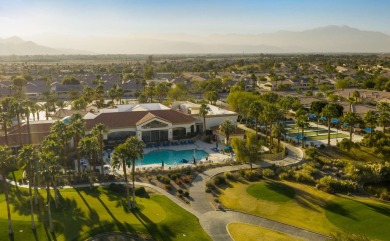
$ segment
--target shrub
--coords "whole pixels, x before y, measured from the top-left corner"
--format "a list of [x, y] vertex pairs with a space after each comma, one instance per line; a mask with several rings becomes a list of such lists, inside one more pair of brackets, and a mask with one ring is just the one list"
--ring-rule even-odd
[[207, 181], [206, 182], [206, 186], [207, 188], [211, 188], [211, 189], [215, 188], [215, 184], [213, 180], [209, 180]]
[[189, 196], [189, 191], [185, 191], [184, 194], [185, 197], [189, 197], [190, 195]]
[[211, 193], [213, 189], [214, 188], [207, 187], [206, 188], [205, 192], [207, 193]]
[[225, 172], [224, 174], [225, 178], [229, 180], [234, 181], [236, 180], [235, 177], [232, 172]]
[[158, 179], [161, 183], [168, 184], [170, 183], [170, 178], [167, 176], [163, 176], [159, 175], [161, 176], [157, 176], [157, 181]]
[[172, 180], [174, 181], [181, 177], [182, 176], [178, 173], [172, 173], [168, 174], [168, 177]]
[[183, 189], [178, 189], [178, 193], [181, 194], [183, 194], [184, 190], [183, 192]]
[[383, 200], [390, 201], [390, 194], [387, 190], [383, 190], [380, 195], [379, 198]]
[[245, 171], [244, 178], [251, 182], [259, 180], [261, 178], [261, 174], [257, 171], [253, 170], [252, 171], [248, 170], [249, 171]]
[[213, 178], [215, 186], [216, 185], [222, 185], [227, 183], [225, 177], [222, 175], [218, 175]]
[[165, 183], [164, 188], [169, 191], [171, 189], [171, 185], [170, 184], [166, 184]]
[[263, 169], [262, 172], [262, 176], [267, 177], [274, 177], [275, 175], [274, 171], [270, 169], [266, 168], [267, 169]]
[[121, 184], [112, 183], [108, 186], [108, 190], [119, 194], [124, 194], [126, 191], [125, 186]]
[[176, 179], [175, 183], [178, 185], [182, 185], [183, 183], [184, 182], [180, 179]]
[[190, 176], [186, 176], [182, 178], [182, 181], [186, 183], [190, 183], [192, 181], [192, 177]]
[[358, 183], [350, 180], [339, 180], [330, 176], [325, 176], [317, 181], [316, 189], [323, 190], [323, 191], [331, 193], [336, 192], [356, 192], [358, 189]]
[[135, 195], [137, 196], [144, 197], [148, 195], [148, 194], [144, 187], [139, 187], [135, 189]]
[[281, 172], [279, 175], [279, 178], [283, 180], [286, 180], [291, 178], [289, 174], [290, 173], [285, 172]]

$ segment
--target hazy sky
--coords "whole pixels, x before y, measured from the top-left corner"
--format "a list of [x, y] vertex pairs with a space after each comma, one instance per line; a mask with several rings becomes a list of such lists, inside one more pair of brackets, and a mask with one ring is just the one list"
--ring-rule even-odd
[[13, 35], [24, 36], [46, 33], [55, 33], [86, 36], [111, 36], [126, 35], [132, 33], [180, 33], [197, 34], [228, 33], [249, 33], [253, 34], [288, 30], [299, 31], [329, 25], [346, 25], [364, 30], [370, 30], [379, 31], [390, 34], [390, 0], [384, 0], [279, 0], [238, 0], [234, 1], [226, 0], [198, 0], [194, 1], [184, 0], [63, 0], [0, 0], [0, 37], [8, 37]]

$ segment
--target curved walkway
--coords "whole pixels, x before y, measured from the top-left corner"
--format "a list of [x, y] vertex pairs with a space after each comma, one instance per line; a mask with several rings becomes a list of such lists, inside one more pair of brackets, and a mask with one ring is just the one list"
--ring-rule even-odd
[[[205, 191], [205, 185], [207, 180], [215, 175], [225, 172], [249, 168], [249, 164], [227, 166], [210, 169], [198, 175], [193, 181], [189, 191], [191, 195], [191, 207], [185, 204], [176, 197], [161, 188], [148, 183], [135, 182], [135, 184], [153, 189], [164, 195], [182, 208], [196, 216], [199, 220], [202, 227], [210, 236], [215, 241], [221, 241], [232, 240], [227, 231], [227, 224], [234, 222], [239, 222], [251, 224], [270, 229], [298, 237], [304, 240], [314, 240], [319, 241], [326, 240], [330, 237], [269, 219], [253, 215], [239, 212], [231, 210], [217, 211], [211, 203], [208, 195]], [[282, 160], [276, 161], [265, 161], [258, 165], [253, 163], [253, 167], [266, 167], [274, 164], [283, 166], [288, 165], [299, 165], [303, 160], [303, 153], [301, 149], [284, 143], [289, 151], [287, 157]], [[83, 185], [65, 186], [59, 188], [66, 188], [89, 187], [91, 184], [81, 184]], [[95, 183], [94, 186], [109, 185], [111, 183]], [[9, 184], [16, 185], [14, 181], [7, 180]], [[18, 186], [28, 188], [28, 185], [20, 185]]]

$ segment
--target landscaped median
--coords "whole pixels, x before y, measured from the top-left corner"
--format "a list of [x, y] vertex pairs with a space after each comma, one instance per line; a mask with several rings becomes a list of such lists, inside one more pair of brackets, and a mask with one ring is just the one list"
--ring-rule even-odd
[[[112, 231], [137, 234], [141, 238], [151, 238], [157, 240], [211, 240], [201, 227], [197, 218], [174, 203], [165, 196], [151, 192], [140, 192], [136, 199], [137, 203], [137, 208], [133, 210], [127, 210], [125, 195], [107, 187], [94, 187], [93, 189], [87, 188], [72, 188], [60, 190], [60, 197], [58, 210], [52, 203], [52, 211], [56, 240], [84, 240], [98, 234]], [[36, 218], [37, 230], [35, 239], [31, 226], [27, 189], [11, 187], [11, 213], [14, 232], [14, 240], [49, 240], [49, 233], [45, 201], [46, 193], [41, 189], [40, 198], [39, 207], [36, 207]], [[7, 212], [0, 212], [0, 240], [9, 240], [7, 229]], [[0, 210], [7, 210], [3, 192], [0, 196]]]

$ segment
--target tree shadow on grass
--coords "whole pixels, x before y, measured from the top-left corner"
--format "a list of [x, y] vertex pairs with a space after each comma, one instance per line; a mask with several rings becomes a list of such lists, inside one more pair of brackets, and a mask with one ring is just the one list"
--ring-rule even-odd
[[372, 210], [376, 212], [384, 215], [388, 217], [390, 217], [390, 207], [385, 207], [384, 205], [386, 204], [380, 205], [375, 205], [368, 203], [367, 203], [360, 201], [347, 197], [345, 197], [346, 199], [351, 200], [357, 202], [366, 206]]
[[357, 221], [359, 220], [355, 217], [347, 210], [341, 205], [337, 203], [333, 202], [325, 206], [325, 210], [341, 216], [347, 217], [355, 221]]
[[156, 240], [158, 240], [171, 241], [176, 235], [171, 229], [170, 227], [164, 224], [158, 225], [153, 222], [146, 216], [137, 208], [131, 210], [134, 215], [140, 222]]
[[350, 213], [341, 206], [331, 201], [326, 200], [301, 189], [295, 189], [296, 196], [295, 194], [294, 200], [301, 206], [316, 212], [321, 212], [321, 208], [327, 209], [325, 208], [328, 208], [330, 212], [331, 211], [333, 210], [346, 215], [350, 215], [348, 214]]
[[84, 197], [76, 187], [75, 189], [76, 191], [88, 209], [89, 211], [89, 219], [92, 225], [96, 223], [101, 227], [101, 224], [99, 216], [95, 209], [92, 209], [89, 204]]
[[293, 199], [295, 196], [295, 190], [287, 185], [281, 183], [277, 183], [268, 181], [266, 181], [266, 186], [268, 189], [273, 191], [289, 199]]
[[91, 226], [96, 222], [91, 222], [91, 220], [88, 220], [84, 211], [79, 207], [77, 202], [73, 199], [65, 198], [62, 202], [62, 207], [56, 210], [52, 210], [53, 214], [53, 220], [63, 225], [64, 230], [64, 234], [65, 240], [72, 240], [76, 237], [79, 236], [82, 231], [82, 227], [85, 225], [89, 225]]

